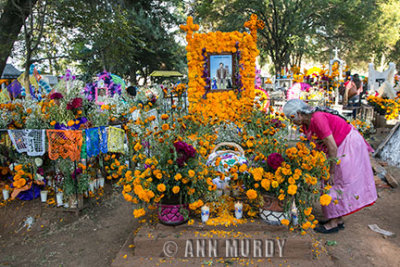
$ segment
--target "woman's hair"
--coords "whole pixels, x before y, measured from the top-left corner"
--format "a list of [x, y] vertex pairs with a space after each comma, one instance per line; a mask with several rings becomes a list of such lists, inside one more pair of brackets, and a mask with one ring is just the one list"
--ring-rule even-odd
[[323, 112], [329, 113], [340, 117], [346, 121], [347, 121], [347, 119], [341, 115], [340, 115], [338, 111], [325, 107], [320, 106], [316, 107], [312, 107], [307, 104], [303, 101], [299, 99], [293, 99], [291, 100], [290, 100], [285, 104], [283, 108], [283, 112], [287, 118], [291, 118], [292, 116], [297, 117], [297, 113], [306, 114], [310, 115], [318, 111]]
[[358, 74], [354, 74], [353, 78], [353, 82], [355, 83], [357, 89], [361, 87], [361, 81]]

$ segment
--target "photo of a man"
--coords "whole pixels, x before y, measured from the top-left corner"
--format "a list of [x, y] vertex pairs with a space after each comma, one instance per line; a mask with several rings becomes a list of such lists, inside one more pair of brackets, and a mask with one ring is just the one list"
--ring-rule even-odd
[[220, 62], [219, 67], [217, 70], [217, 77], [218, 89], [226, 89], [226, 79], [227, 75], [226, 70], [223, 63], [221, 63]]
[[217, 90], [232, 89], [232, 79], [231, 75], [232, 65], [232, 55], [210, 55], [210, 79], [212, 82], [211, 86], [211, 90]]

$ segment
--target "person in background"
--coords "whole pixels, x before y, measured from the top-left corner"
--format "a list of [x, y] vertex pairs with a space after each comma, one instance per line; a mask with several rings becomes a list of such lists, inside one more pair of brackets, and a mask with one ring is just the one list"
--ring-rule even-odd
[[313, 141], [316, 137], [317, 149], [327, 152], [328, 159], [331, 159], [330, 174], [330, 178], [327, 182], [332, 186], [328, 194], [332, 197], [331, 203], [327, 206], [321, 207], [324, 215], [328, 221], [319, 225], [314, 230], [320, 233], [334, 233], [344, 228], [343, 216], [349, 215], [366, 207], [374, 204], [377, 198], [376, 188], [370, 161], [369, 152], [373, 151], [358, 131], [335, 111], [322, 107], [311, 107], [301, 100], [297, 99], [292, 99], [287, 102], [283, 108], [284, 114], [294, 123], [301, 126], [308, 140]]
[[134, 98], [137, 94], [137, 87], [133, 86], [129, 86], [128, 88], [127, 86], [127, 90], [126, 88], [128, 94]]

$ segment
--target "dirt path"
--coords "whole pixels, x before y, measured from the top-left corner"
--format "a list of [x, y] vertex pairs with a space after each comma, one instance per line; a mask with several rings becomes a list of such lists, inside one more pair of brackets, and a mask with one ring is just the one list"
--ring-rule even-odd
[[[109, 266], [129, 234], [137, 227], [132, 214], [133, 207], [123, 199], [119, 191], [109, 187], [109, 193], [99, 203], [92, 199], [89, 207], [85, 209], [79, 217], [73, 214], [51, 210], [45, 210], [40, 217], [40, 203], [38, 199], [31, 202], [25, 202], [16, 201], [7, 206], [0, 209], [0, 234], [1, 238], [0, 245], [0, 266]], [[36, 221], [30, 232], [24, 228], [16, 233], [26, 216], [34, 216]]]

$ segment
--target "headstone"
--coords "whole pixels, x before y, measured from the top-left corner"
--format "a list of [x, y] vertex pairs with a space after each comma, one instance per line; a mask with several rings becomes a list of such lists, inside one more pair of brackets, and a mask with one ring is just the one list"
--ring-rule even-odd
[[394, 76], [396, 72], [396, 67], [395, 63], [391, 62], [388, 69], [382, 72], [376, 71], [373, 63], [369, 63], [368, 78], [368, 87], [369, 95], [373, 95], [378, 91], [380, 91], [380, 96], [385, 96], [391, 98], [395, 96], [395, 92], [393, 88], [394, 86]]

